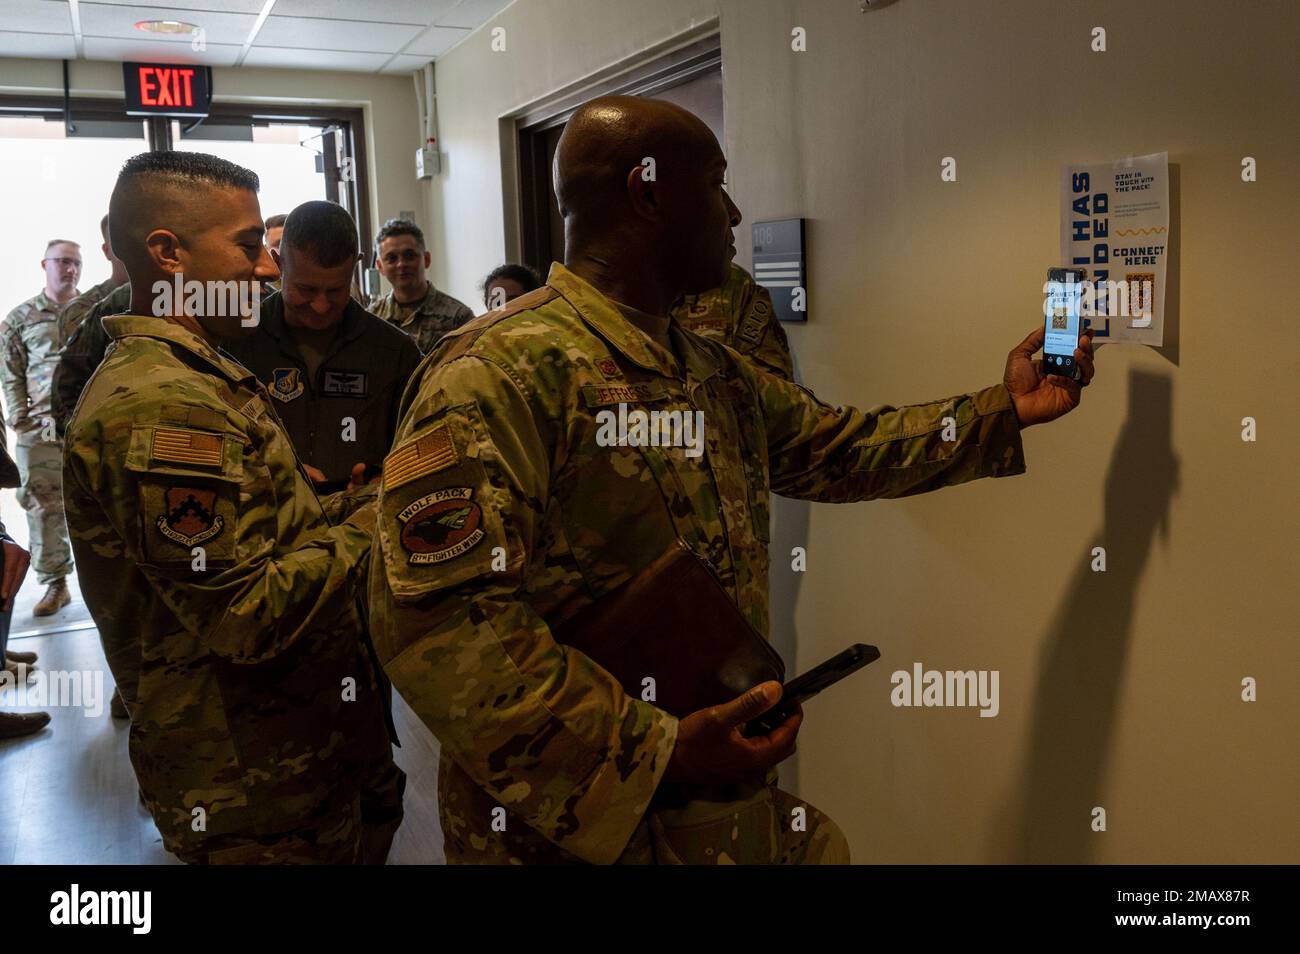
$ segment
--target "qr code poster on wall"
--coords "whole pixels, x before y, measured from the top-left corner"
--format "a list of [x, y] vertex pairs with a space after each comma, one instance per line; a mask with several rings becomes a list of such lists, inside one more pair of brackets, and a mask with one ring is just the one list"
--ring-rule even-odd
[[1095, 344], [1120, 341], [1162, 346], [1169, 222], [1168, 153], [1159, 153], [1106, 163], [1072, 164], [1062, 166], [1060, 237], [1062, 264], [1087, 270], [1082, 309], [1086, 328], [1093, 328]]

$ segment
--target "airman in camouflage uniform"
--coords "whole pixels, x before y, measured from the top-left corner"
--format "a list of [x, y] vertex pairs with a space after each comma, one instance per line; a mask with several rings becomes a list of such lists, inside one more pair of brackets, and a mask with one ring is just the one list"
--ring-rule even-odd
[[376, 264], [392, 287], [390, 293], [372, 300], [367, 310], [394, 324], [413, 337], [422, 354], [427, 354], [442, 336], [473, 318], [473, 312], [468, 306], [437, 289], [426, 275], [432, 254], [426, 249], [422, 231], [410, 221], [394, 218], [383, 225], [376, 239]]
[[466, 323], [474, 317], [472, 310], [461, 302], [438, 289], [430, 282], [423, 298], [416, 302], [405, 304], [398, 302], [393, 291], [373, 300], [367, 310], [390, 322], [414, 338], [422, 354], [427, 353], [442, 336]]
[[[24, 480], [16, 498], [27, 513], [31, 553], [37, 581], [48, 589], [33, 611], [38, 616], [51, 615], [71, 600], [66, 581], [74, 566], [65, 527], [61, 483], [61, 445], [56, 432], [51, 403], [52, 378], [64, 340], [61, 331], [61, 317], [75, 293], [75, 281], [81, 266], [61, 265], [79, 253], [76, 243], [53, 242], [45, 260], [47, 288], [11, 311], [0, 325], [0, 348], [4, 349], [0, 370], [9, 424], [16, 434], [15, 458]], [[51, 282], [61, 280], [71, 294], [60, 302], [52, 297]], [[50, 271], [58, 272], [58, 278], [48, 277]]]
[[688, 295], [673, 309], [672, 316], [680, 327], [730, 346], [763, 368], [788, 380], [793, 380], [793, 364], [785, 331], [775, 313], [769, 292], [755, 281], [745, 269], [733, 262], [730, 266], [727, 279], [719, 288], [697, 295]]
[[[586, 862], [846, 862], [847, 842], [832, 821], [775, 786], [774, 765], [792, 752], [798, 713], [765, 738], [743, 739], [734, 727], [776, 703], [778, 686], [767, 682], [729, 704], [678, 718], [628, 693], [593, 659], [555, 641], [554, 628], [638, 573], [680, 539], [712, 564], [720, 581], [755, 628], [766, 635], [770, 493], [832, 503], [911, 495], [974, 479], [1022, 473], [1019, 407], [1034, 424], [1067, 411], [1077, 399], [1042, 395], [1043, 377], [1029, 365], [1033, 335], [1012, 354], [1005, 383], [928, 404], [867, 410], [824, 405], [808, 391], [647, 310], [620, 305], [579, 274], [580, 270], [665, 313], [673, 300], [722, 272], [727, 237], [741, 217], [720, 186], [725, 162], [708, 128], [680, 108], [651, 100], [610, 96], [578, 109], [562, 137], [555, 172], [572, 267], [554, 265], [546, 286], [449, 334], [423, 362], [405, 396], [403, 420], [384, 468], [370, 590], [371, 623], [377, 651], [394, 684], [443, 744], [438, 796], [448, 861], [485, 863]], [[612, 441], [601, 414], [620, 410], [704, 415], [703, 454], [654, 440]], [[636, 202], [637, 228], [620, 228], [609, 208]], [[643, 156], [657, 157], [657, 186], [634, 173]], [[805, 826], [791, 824], [798, 807], [806, 808]]]
[[[931, 404], [868, 412], [826, 406], [798, 386], [756, 369], [727, 348], [672, 328], [675, 356], [638, 330], [597, 290], [557, 263], [544, 287], [448, 336], [421, 367], [383, 476], [377, 552], [372, 559], [372, 633], [393, 683], [443, 743], [438, 795], [449, 861], [647, 860], [649, 847], [690, 860], [773, 860], [794, 850], [773, 826], [790, 798], [758, 778], [717, 799], [712, 792], [656, 792], [676, 735], [677, 719], [624, 693], [607, 673], [582, 654], [555, 644], [550, 629], [640, 571], [679, 537], [708, 560], [757, 631], [767, 634], [767, 554], [769, 493], [833, 502], [908, 495], [982, 477], [1023, 472], [1019, 428], [1003, 385]], [[681, 448], [600, 446], [596, 414], [622, 403], [648, 411], [705, 412], [705, 455], [691, 458]], [[420, 531], [455, 506], [469, 513], [436, 541]], [[645, 810], [661, 830], [711, 822], [709, 837], [656, 837]], [[806, 849], [839, 847], [840, 835], [816, 826], [813, 810]], [[509, 810], [504, 833], [490, 827], [497, 804]], [[940, 439], [945, 415], [958, 422], [954, 441]]]
[[[402, 774], [392, 764], [386, 692], [366, 636], [361, 598], [375, 516], [372, 487], [318, 500], [259, 381], [181, 320], [129, 314], [104, 320], [114, 343], [89, 383], [68, 428], [65, 473], [72, 542], [85, 567], [83, 591], [130, 716], [130, 755], [144, 799], [169, 850], [194, 863], [379, 861], [371, 852], [377, 834], [385, 852], [401, 816]], [[184, 180], [186, 190], [142, 192], [142, 196], [182, 196], [218, 220], [219, 234], [260, 232], [255, 176], [228, 163], [196, 154], [152, 153], [128, 161], [113, 197], [114, 237], [143, 231], [126, 216], [147, 217], [152, 198], [121, 198], [123, 183]], [[226, 268], [226, 277], [248, 280], [276, 273], [258, 235], [232, 256], [196, 267]], [[149, 261], [141, 248], [127, 266], [150, 288]], [[161, 229], [185, 214], [174, 208], [157, 214]]]
[[[81, 394], [94, 371], [102, 361], [110, 340], [101, 320], [107, 316], [126, 313], [130, 307], [131, 294], [130, 283], [126, 282], [118, 286], [103, 298], [70, 317], [65, 313], [65, 342], [53, 375], [51, 400], [57, 433], [61, 438]], [[68, 307], [69, 312], [79, 308], [83, 301], [79, 298]]]

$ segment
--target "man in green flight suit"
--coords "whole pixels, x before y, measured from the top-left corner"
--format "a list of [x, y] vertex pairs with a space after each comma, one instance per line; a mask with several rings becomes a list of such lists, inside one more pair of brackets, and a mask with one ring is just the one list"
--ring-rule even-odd
[[400, 819], [403, 775], [392, 763], [387, 693], [367, 638], [360, 600], [374, 521], [373, 489], [362, 487], [319, 501], [262, 386], [252, 374], [218, 350], [220, 341], [256, 330], [255, 293], [277, 272], [265, 246], [253, 172], [200, 153], [152, 152], [126, 162], [110, 202], [111, 243], [131, 276], [131, 313], [104, 320], [113, 341], [68, 426], [65, 462], [69, 530], [83, 568], [82, 587], [114, 676], [130, 713], [130, 754], [142, 795], [169, 850], [191, 863], [382, 862]]
[[[383, 473], [370, 591], [371, 623], [377, 651], [394, 684], [443, 744], [438, 796], [448, 861], [466, 863], [807, 863], [847, 861], [847, 842], [832, 821], [775, 786], [775, 766], [793, 752], [801, 711], [766, 736], [744, 737], [739, 727], [779, 702], [780, 684], [764, 682], [729, 702], [677, 718], [630, 693], [592, 658], [555, 640], [555, 628], [641, 571], [680, 539], [705, 560], [752, 626], [767, 635], [769, 494], [834, 503], [905, 496], [975, 479], [1023, 473], [1022, 428], [1052, 420], [1080, 403], [1080, 383], [1045, 375], [1030, 358], [1042, 341], [1041, 326], [1011, 351], [1000, 384], [920, 406], [838, 409], [717, 343], [682, 331], [669, 316], [673, 302], [723, 283], [741, 216], [723, 188], [725, 160], [712, 132], [694, 116], [669, 102], [611, 96], [589, 102], [572, 116], [557, 148], [554, 183], [566, 226], [566, 264], [553, 266], [546, 285], [448, 335], [424, 361], [406, 395], [404, 417]], [[703, 414], [703, 442], [609, 438], [609, 411]], [[1089, 340], [1077, 353], [1085, 385], [1094, 373]], [[666, 634], [690, 653], [691, 634]], [[644, 176], [646, 156], [656, 162], [656, 176]]]

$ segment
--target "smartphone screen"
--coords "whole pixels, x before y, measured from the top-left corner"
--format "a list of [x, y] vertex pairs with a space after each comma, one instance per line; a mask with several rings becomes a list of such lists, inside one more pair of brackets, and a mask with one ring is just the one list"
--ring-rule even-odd
[[1046, 316], [1046, 335], [1044, 347], [1044, 373], [1053, 373], [1071, 377], [1075, 374], [1074, 350], [1078, 347], [1080, 333], [1082, 285], [1075, 270], [1050, 269], [1047, 285], [1045, 308]]

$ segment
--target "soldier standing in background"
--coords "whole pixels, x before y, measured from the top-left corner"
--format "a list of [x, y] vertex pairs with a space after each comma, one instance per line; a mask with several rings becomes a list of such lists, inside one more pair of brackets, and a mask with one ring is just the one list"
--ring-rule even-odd
[[[801, 711], [766, 736], [745, 738], [739, 727], [779, 702], [780, 683], [765, 682], [726, 704], [677, 718], [628, 692], [596, 660], [555, 640], [553, 628], [620, 586], [681, 540], [711, 563], [721, 584], [757, 631], [767, 635], [768, 494], [830, 502], [906, 496], [976, 479], [1024, 472], [1021, 428], [1054, 419], [1078, 405], [1080, 384], [1044, 374], [1030, 359], [1043, 340], [1041, 325], [1008, 356], [1002, 383], [938, 402], [868, 411], [822, 404], [810, 392], [739, 357], [735, 351], [680, 329], [668, 316], [674, 301], [725, 282], [740, 214], [723, 189], [726, 161], [709, 127], [675, 104], [633, 97], [608, 97], [580, 106], [561, 136], [555, 163], [556, 190], [566, 229], [566, 264], [553, 266], [546, 286], [444, 338], [407, 392], [396, 447], [385, 462], [370, 590], [371, 624], [377, 650], [394, 684], [442, 743], [438, 796], [448, 861], [485, 863], [628, 862], [847, 862], [847, 842], [832, 821], [776, 787], [775, 767], [792, 753]], [[597, 415], [619, 405], [704, 417], [703, 454], [643, 441], [609, 442]], [[1093, 373], [1090, 340], [1076, 353], [1087, 384]], [[797, 807], [805, 808], [806, 831], [790, 825]], [[657, 177], [643, 177], [646, 156], [657, 161]]]
[[[103, 215], [100, 226], [103, 242], [100, 248], [111, 266], [110, 276], [102, 282], [88, 289], [67, 305], [61, 317], [60, 339], [65, 345], [69, 344], [84, 321], [93, 309], [114, 293], [124, 289], [129, 288], [129, 280], [124, 267], [113, 253], [108, 237], [108, 215]], [[54, 376], [57, 382], [57, 370]]]
[[56, 431], [51, 402], [52, 378], [64, 340], [61, 334], [62, 311], [78, 296], [77, 285], [83, 267], [79, 244], [65, 240], [51, 240], [41, 261], [45, 276], [45, 289], [11, 311], [0, 325], [0, 342], [4, 360], [0, 367], [9, 424], [16, 434], [16, 459], [23, 481], [17, 497], [27, 514], [30, 545], [38, 582], [47, 589], [32, 611], [36, 617], [51, 616], [71, 601], [66, 578], [73, 570], [72, 555], [66, 533], [62, 495], [62, 447]]
[[82, 587], [113, 674], [130, 713], [130, 754], [142, 795], [168, 849], [189, 863], [382, 862], [402, 816], [404, 776], [391, 760], [388, 688], [374, 662], [359, 604], [374, 524], [373, 488], [363, 487], [319, 501], [274, 413], [272, 400], [252, 374], [216, 349], [222, 340], [254, 331], [247, 300], [215, 309], [152, 289], [184, 280], [208, 291], [233, 283], [247, 293], [278, 273], [264, 244], [255, 173], [201, 153], [153, 152], [133, 157], [122, 168], [111, 202], [112, 245], [132, 276], [132, 314], [107, 318], [106, 329], [118, 341], [92, 378], [68, 428], [65, 467], [72, 543], [86, 568]]
[[719, 288], [696, 295], [688, 295], [673, 309], [672, 316], [680, 327], [728, 345], [766, 370], [790, 381], [794, 380], [792, 359], [785, 331], [775, 313], [770, 295], [744, 268], [732, 262], [725, 282]]
[[437, 289], [427, 277], [427, 269], [431, 261], [431, 254], [425, 246], [423, 233], [413, 222], [392, 218], [381, 228], [376, 240], [376, 264], [392, 287], [390, 294], [373, 299], [368, 310], [413, 336], [423, 355], [445, 334], [475, 317], [468, 306]]

